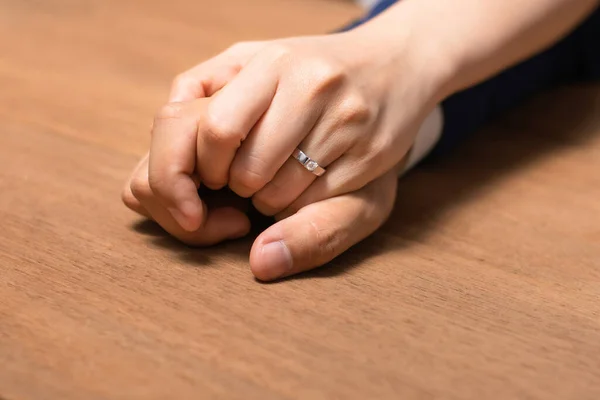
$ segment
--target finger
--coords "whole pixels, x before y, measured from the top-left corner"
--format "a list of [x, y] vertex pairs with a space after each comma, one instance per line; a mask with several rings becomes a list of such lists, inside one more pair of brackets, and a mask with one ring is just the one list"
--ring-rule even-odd
[[160, 226], [177, 239], [187, 244], [194, 246], [209, 246], [226, 240], [239, 238], [245, 236], [250, 230], [250, 222], [247, 216], [241, 211], [233, 207], [227, 207], [205, 210], [206, 220], [202, 227], [198, 230], [193, 232], [187, 231], [183, 229], [170, 213], [155, 196], [149, 184], [147, 170], [141, 168], [132, 181], [132, 192], [143, 207]]
[[242, 43], [231, 47], [225, 51], [214, 57], [177, 76], [172, 85], [169, 97], [169, 102], [180, 102], [189, 101], [200, 98], [212, 96], [234, 78], [241, 69], [249, 57], [250, 57], [263, 45], [258, 42], [254, 43]]
[[270, 106], [259, 122], [254, 127], [237, 152], [231, 166], [229, 184], [233, 191], [244, 197], [252, 196], [270, 182], [295, 149], [312, 130], [321, 115], [323, 106], [318, 104], [298, 104], [299, 85], [288, 82], [281, 82]]
[[138, 163], [134, 169], [132, 174], [128, 181], [123, 189], [121, 197], [123, 202], [128, 208], [137, 213], [147, 218], [151, 218], [151, 217], [147, 210], [143, 207], [139, 201], [134, 195], [131, 188], [132, 184], [132, 180], [140, 173], [140, 170], [146, 169], [147, 171], [148, 165], [148, 154], [146, 154]]
[[290, 156], [272, 180], [268, 183], [252, 197], [252, 202], [255, 208], [262, 214], [268, 216], [272, 216], [289, 207], [302, 192], [312, 183], [316, 176], [306, 169], [295, 159]]
[[199, 65], [177, 76], [173, 82], [168, 102], [183, 102], [211, 96], [220, 89], [240, 71], [237, 65], [220, 66], [218, 61], [213, 59]]
[[[308, 170], [295, 158], [290, 157], [271, 180], [253, 197], [253, 204], [260, 212], [266, 215], [275, 215], [288, 207], [306, 190], [310, 187], [317, 178], [315, 174]], [[356, 137], [354, 126], [339, 118], [335, 117], [331, 113], [324, 117], [298, 147], [308, 156], [322, 167], [328, 169], [330, 165], [335, 165], [338, 159], [344, 155], [352, 146], [352, 138]]]
[[326, 200], [307, 206], [296, 214], [278, 222], [260, 235], [255, 242], [251, 250], [250, 263], [252, 271], [258, 279], [268, 281], [291, 275], [320, 266], [330, 261], [349, 248], [374, 232], [387, 218], [392, 208], [395, 197], [396, 178], [395, 170], [357, 192]]
[[196, 144], [199, 121], [206, 110], [207, 98], [184, 103], [170, 103], [159, 112], [154, 123], [149, 159], [149, 184], [155, 196], [169, 211], [183, 229], [192, 232], [198, 230], [203, 222], [203, 206], [197, 192], [197, 185], [193, 177], [196, 172]]
[[198, 172], [203, 182], [211, 189], [218, 189], [229, 183], [229, 171], [236, 152], [251, 130], [269, 107], [273, 98], [278, 82], [277, 72], [273, 64], [266, 57], [257, 57], [252, 61], [226, 86], [211, 101], [206, 119], [199, 125], [197, 148]]
[[[312, 172], [306, 169], [297, 159], [290, 157], [276, 174], [274, 178], [269, 182], [257, 193], [252, 198], [254, 207], [264, 215], [271, 216], [277, 214], [294, 203], [297, 198], [319, 178]], [[306, 154], [308, 155], [322, 167], [327, 169], [330, 164], [343, 155], [346, 148], [341, 146], [336, 147], [322, 146], [320, 148], [316, 141], [311, 144], [301, 145], [299, 147], [305, 150]]]
[[[376, 152], [378, 160], [367, 160], [362, 156], [356, 155], [349, 152], [338, 159], [329, 167], [324, 175], [313, 181], [311, 185], [288, 207], [280, 213], [281, 218], [293, 214], [307, 205], [321, 201], [328, 198], [335, 197], [361, 189], [370, 182], [375, 180], [392, 167], [385, 160], [394, 160], [396, 156], [389, 157], [381, 152]], [[407, 159], [409, 148], [404, 149], [403, 147], [395, 151], [399, 154], [404, 154], [400, 162], [403, 166]], [[393, 149], [383, 150], [390, 151]]]
[[198, 231], [192, 232], [183, 230], [179, 225], [172, 217], [158, 202], [149, 207], [155, 220], [170, 234], [182, 242], [192, 246], [211, 246], [227, 240], [237, 239], [246, 236], [249, 232], [251, 228], [249, 219], [244, 213], [233, 207], [226, 207], [211, 209], [207, 210], [205, 223]]

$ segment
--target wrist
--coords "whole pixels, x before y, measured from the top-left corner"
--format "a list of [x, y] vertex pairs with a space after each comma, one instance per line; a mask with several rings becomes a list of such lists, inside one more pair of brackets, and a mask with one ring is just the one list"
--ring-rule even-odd
[[348, 41], [353, 43], [354, 52], [352, 57], [360, 62], [369, 64], [371, 70], [376, 71], [380, 75], [390, 88], [399, 85], [406, 87], [407, 84], [418, 85], [418, 91], [424, 95], [425, 102], [432, 107], [453, 93], [459, 71], [458, 62], [450, 50], [443, 47], [442, 41], [435, 37], [435, 33], [427, 28], [428, 23], [418, 22], [408, 10], [394, 15], [384, 15], [348, 33]]
[[465, 30], [453, 29], [455, 17], [446, 15], [448, 11], [437, 3], [424, 1], [406, 1], [399, 2], [384, 13], [352, 31], [354, 43], [366, 42], [367, 46], [366, 51], [370, 53], [370, 60], [380, 59], [385, 61], [395, 75], [392, 79], [405, 82], [407, 75], [419, 79], [419, 83], [438, 103], [462, 88], [461, 81], [469, 78], [465, 65], [469, 60], [470, 42], [477, 39], [471, 34], [465, 35]]
[[416, 1], [408, 0], [399, 2], [381, 15], [366, 24], [363, 28], [378, 35], [380, 41], [408, 40], [408, 51], [401, 47], [395, 48], [414, 60], [410, 61], [424, 72], [424, 78], [432, 81], [435, 97], [441, 99], [484, 80], [549, 46], [576, 26], [597, 6], [598, 0], [573, 2], [568, 0], [551, 0], [528, 2], [482, 1], [476, 0], [452, 1], [424, 0]]

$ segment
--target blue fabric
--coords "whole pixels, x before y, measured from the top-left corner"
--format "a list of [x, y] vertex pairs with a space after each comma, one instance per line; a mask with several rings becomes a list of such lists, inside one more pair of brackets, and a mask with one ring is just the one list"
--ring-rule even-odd
[[363, 17], [347, 26], [342, 30], [349, 30], [354, 28], [366, 22], [380, 14], [392, 5], [398, 1], [396, 0], [381, 0]]
[[[534, 94], [548, 88], [567, 83], [595, 80], [600, 80], [600, 6], [590, 17], [566, 37], [546, 50], [484, 82], [455, 94], [445, 100], [442, 104], [444, 116], [444, 127], [441, 139], [432, 154], [443, 152], [451, 148], [492, 119], [520, 103]], [[397, 2], [397, 0], [382, 0], [364, 17], [343, 29], [352, 29], [375, 17]]]

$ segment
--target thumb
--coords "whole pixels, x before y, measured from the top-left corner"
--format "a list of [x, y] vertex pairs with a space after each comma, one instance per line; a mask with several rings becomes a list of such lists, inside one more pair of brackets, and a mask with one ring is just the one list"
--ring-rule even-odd
[[396, 190], [396, 176], [388, 174], [356, 192], [314, 203], [305, 207], [295, 214], [273, 225], [260, 235], [253, 245], [250, 256], [250, 263], [253, 274], [260, 280], [269, 281], [312, 269], [328, 262], [371, 234], [385, 222], [393, 206]]

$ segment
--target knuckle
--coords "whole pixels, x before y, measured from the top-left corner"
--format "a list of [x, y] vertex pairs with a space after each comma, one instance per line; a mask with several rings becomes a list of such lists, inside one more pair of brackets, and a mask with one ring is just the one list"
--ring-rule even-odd
[[131, 180], [130, 185], [130, 189], [132, 194], [136, 199], [141, 200], [148, 198], [152, 196], [152, 191], [149, 185], [148, 180], [141, 177], [136, 177]]
[[231, 120], [227, 120], [219, 117], [217, 113], [210, 107], [205, 124], [205, 129], [203, 129], [203, 134], [204, 138], [208, 143], [225, 144], [230, 144], [239, 146], [245, 135], [244, 134], [241, 129], [235, 127]]
[[352, 94], [345, 97], [338, 109], [340, 121], [345, 124], [363, 124], [367, 123], [373, 119], [374, 111], [372, 108], [363, 96], [359, 94]]
[[316, 220], [311, 220], [309, 225], [311, 232], [311, 234], [315, 239], [318, 246], [311, 256], [312, 260], [315, 265], [326, 263], [334, 258], [337, 254], [337, 250], [338, 236], [334, 230], [326, 227], [330, 224], [326, 222], [327, 218], [320, 218]]
[[281, 43], [276, 43], [269, 45], [265, 51], [272, 60], [276, 62], [285, 62], [289, 61], [292, 57], [294, 52], [292, 48], [288, 45]]
[[255, 193], [265, 186], [269, 182], [265, 175], [258, 172], [252, 169], [233, 165], [231, 173], [231, 179], [234, 185], [235, 186], [240, 185], [253, 193]]
[[167, 182], [169, 181], [166, 178], [165, 174], [156, 172], [151, 172], [148, 177], [148, 185], [152, 193], [159, 196], [163, 196], [169, 193]]
[[169, 103], [160, 108], [155, 117], [155, 121], [165, 120], [172, 119], [177, 119], [183, 117], [184, 113], [184, 109], [181, 103]]
[[258, 52], [268, 45], [262, 41], [242, 41], [244, 42], [239, 42], [232, 45], [219, 55], [226, 58], [227, 58], [234, 62], [232, 70], [233, 73], [237, 73], [248, 61], [250, 57]]
[[194, 83], [194, 80], [190, 73], [186, 72], [179, 74], [173, 79], [172, 86], [174, 88], [180, 88], [188, 86]]
[[121, 195], [121, 199], [124, 204], [128, 207], [131, 208], [136, 206], [138, 201], [137, 200], [133, 194], [129, 186], [129, 185], [122, 191]]
[[313, 88], [314, 94], [321, 94], [339, 88], [346, 80], [346, 74], [343, 68], [330, 61], [321, 59], [316, 59], [311, 61], [310, 62], [310, 68], [312, 72]]

